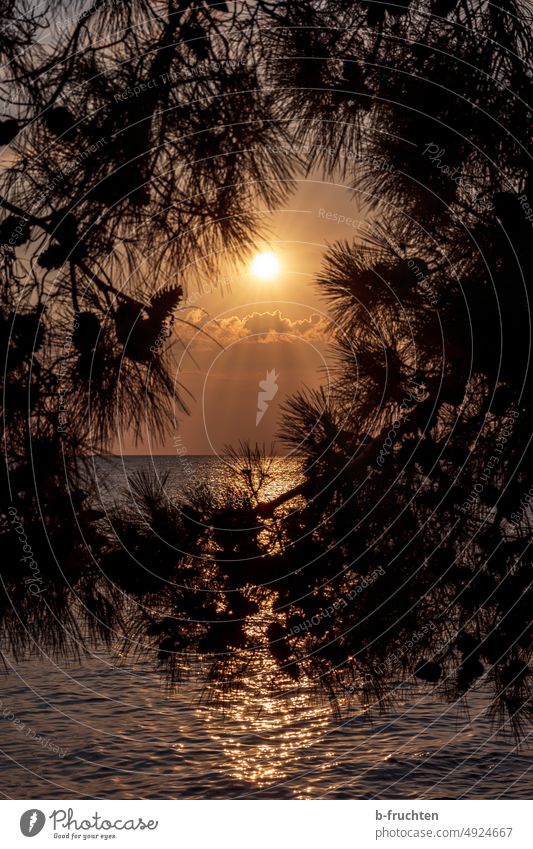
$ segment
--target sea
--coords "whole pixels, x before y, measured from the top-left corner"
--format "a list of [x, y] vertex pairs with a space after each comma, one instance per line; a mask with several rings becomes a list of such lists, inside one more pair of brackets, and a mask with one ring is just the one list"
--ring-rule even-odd
[[[533, 751], [529, 729], [518, 740], [499, 716], [494, 713], [483, 685], [467, 698], [451, 701], [440, 686], [438, 692], [423, 684], [398, 682], [398, 689], [385, 706], [368, 705], [357, 698], [335, 709], [311, 687], [274, 689], [269, 684], [269, 669], [216, 700], [201, 677], [170, 687], [150, 658], [127, 659], [118, 647], [91, 651], [83, 660], [66, 657], [59, 660], [42, 649], [41, 657], [16, 661], [6, 652], [7, 669], [0, 676], [0, 797], [21, 799], [462, 799], [531, 798], [533, 787]], [[169, 498], [203, 480], [222, 491], [233, 472], [220, 457], [142, 457], [99, 458], [95, 463], [101, 503], [109, 505], [128, 496], [128, 479], [134, 472], [150, 468], [163, 478], [166, 472]], [[276, 457], [269, 498], [294, 485], [298, 470], [294, 460]]]

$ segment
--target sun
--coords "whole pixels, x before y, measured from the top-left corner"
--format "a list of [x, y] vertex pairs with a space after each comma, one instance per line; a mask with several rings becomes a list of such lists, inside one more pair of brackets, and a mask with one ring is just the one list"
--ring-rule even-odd
[[253, 275], [264, 280], [272, 279], [277, 276], [280, 266], [278, 257], [271, 251], [265, 251], [256, 254], [251, 263], [250, 270]]

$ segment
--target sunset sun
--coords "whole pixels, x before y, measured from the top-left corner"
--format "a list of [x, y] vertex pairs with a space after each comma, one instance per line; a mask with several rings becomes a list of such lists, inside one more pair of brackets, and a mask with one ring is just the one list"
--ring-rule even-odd
[[251, 263], [250, 270], [253, 275], [261, 279], [266, 280], [272, 279], [276, 277], [279, 271], [280, 266], [278, 257], [271, 251], [265, 251], [256, 254]]

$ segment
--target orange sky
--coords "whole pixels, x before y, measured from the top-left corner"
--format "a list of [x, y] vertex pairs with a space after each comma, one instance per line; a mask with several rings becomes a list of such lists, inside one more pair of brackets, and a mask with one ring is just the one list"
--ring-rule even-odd
[[[328, 381], [328, 339], [332, 325], [314, 282], [327, 246], [340, 239], [352, 241], [357, 235], [362, 219], [361, 209], [345, 184], [326, 184], [318, 177], [302, 180], [284, 209], [278, 210], [267, 219], [272, 237], [257, 248], [273, 250], [279, 259], [280, 271], [274, 280], [260, 280], [249, 272], [249, 262], [236, 272], [223, 274], [212, 292], [200, 296], [192, 287], [190, 309], [181, 315], [203, 326], [220, 345], [178, 323], [175, 330], [182, 343], [176, 343], [176, 378], [195, 398], [188, 400], [192, 415], [177, 414], [176, 425], [161, 444], [148, 434], [136, 447], [128, 433], [114, 446], [115, 453], [138, 454], [175, 454], [178, 444], [180, 453], [195, 454], [219, 453], [227, 443], [235, 445], [242, 439], [269, 445], [274, 441], [279, 422], [280, 406], [293, 392], [306, 386], [315, 387]], [[259, 384], [272, 369], [277, 375], [277, 390], [260, 421], [256, 426]]]

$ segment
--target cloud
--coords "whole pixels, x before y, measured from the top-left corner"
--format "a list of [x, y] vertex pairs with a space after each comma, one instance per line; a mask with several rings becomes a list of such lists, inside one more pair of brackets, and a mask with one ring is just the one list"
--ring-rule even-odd
[[[302, 340], [306, 341], [327, 342], [331, 331], [331, 324], [326, 318], [315, 313], [301, 319], [292, 319], [282, 314], [280, 310], [269, 312], [256, 312], [243, 316], [234, 315], [207, 322], [204, 326], [217, 341], [225, 347], [239, 340], [253, 343], [268, 344], [283, 342], [292, 343]], [[205, 315], [198, 310], [191, 310], [186, 316], [188, 321], [200, 324], [205, 321]]]

